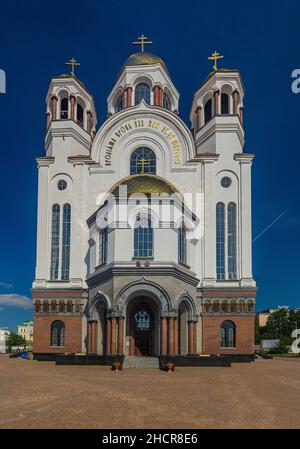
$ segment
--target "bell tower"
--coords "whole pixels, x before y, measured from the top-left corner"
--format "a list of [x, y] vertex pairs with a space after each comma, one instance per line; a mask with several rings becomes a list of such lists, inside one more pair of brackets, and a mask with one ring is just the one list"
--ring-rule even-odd
[[210, 153], [231, 155], [242, 152], [244, 144], [243, 113], [244, 109], [243, 105], [244, 89], [243, 83], [240, 74], [238, 70], [220, 69], [217, 66], [217, 59], [222, 58], [216, 51], [209, 59], [215, 59], [214, 71], [210, 73], [198, 91], [194, 94], [190, 116], [197, 154]]
[[63, 74], [52, 79], [48, 91], [46, 98], [47, 111], [46, 112], [46, 121], [47, 131], [45, 141], [45, 150], [47, 156], [58, 156], [62, 154], [67, 157], [81, 155], [89, 155], [92, 142], [96, 132], [96, 128], [97, 118], [93, 99], [82, 82], [75, 76], [75, 67], [80, 64], [73, 58], [65, 64], [73, 66], [70, 74]]

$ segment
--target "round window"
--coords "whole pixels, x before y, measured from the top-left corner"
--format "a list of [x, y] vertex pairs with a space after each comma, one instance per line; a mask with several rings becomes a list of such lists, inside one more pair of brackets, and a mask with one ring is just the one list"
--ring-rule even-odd
[[67, 182], [64, 180], [59, 180], [57, 186], [60, 191], [65, 190], [67, 186]]
[[228, 177], [223, 177], [221, 181], [221, 185], [225, 188], [231, 187], [230, 186], [232, 182], [230, 178]]

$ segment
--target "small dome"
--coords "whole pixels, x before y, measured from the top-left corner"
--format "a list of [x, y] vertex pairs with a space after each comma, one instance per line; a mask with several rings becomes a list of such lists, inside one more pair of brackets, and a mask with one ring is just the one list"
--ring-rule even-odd
[[159, 57], [150, 53], [144, 52], [138, 52], [129, 56], [125, 62], [122, 67], [122, 71], [126, 66], [147, 65], [154, 64], [158, 64], [158, 63], [162, 65], [166, 71], [168, 71], [166, 65], [163, 60]]
[[170, 196], [175, 193], [180, 197], [181, 196], [175, 187], [169, 182], [160, 177], [155, 175], [145, 174], [138, 174], [136, 175], [132, 175], [122, 180], [110, 189], [110, 193], [116, 197], [120, 196], [119, 195], [119, 186], [127, 186], [127, 196], [134, 194], [155, 195], [159, 195], [164, 193]]

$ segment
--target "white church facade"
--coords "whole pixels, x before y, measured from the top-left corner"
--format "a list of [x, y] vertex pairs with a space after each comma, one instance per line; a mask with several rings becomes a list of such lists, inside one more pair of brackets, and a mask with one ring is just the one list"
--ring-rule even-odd
[[83, 354], [141, 356], [166, 356], [210, 354], [251, 355], [254, 351], [254, 312], [256, 285], [252, 275], [251, 234], [251, 169], [253, 154], [244, 153], [243, 103], [244, 89], [239, 70], [214, 69], [194, 95], [190, 114], [191, 128], [179, 116], [179, 95], [163, 60], [143, 49], [127, 59], [107, 100], [108, 110], [107, 118], [98, 125], [94, 99], [74, 73], [53, 78], [47, 94], [47, 129], [45, 141], [45, 155], [37, 158], [39, 176], [36, 274], [32, 290], [34, 305], [34, 334], [33, 353], [38, 354]]

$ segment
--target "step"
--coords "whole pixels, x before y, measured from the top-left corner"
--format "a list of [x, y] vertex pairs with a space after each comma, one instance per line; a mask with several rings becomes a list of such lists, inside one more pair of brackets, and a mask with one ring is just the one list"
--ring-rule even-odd
[[136, 356], [126, 356], [125, 359], [125, 368], [159, 368], [159, 361], [157, 357]]

